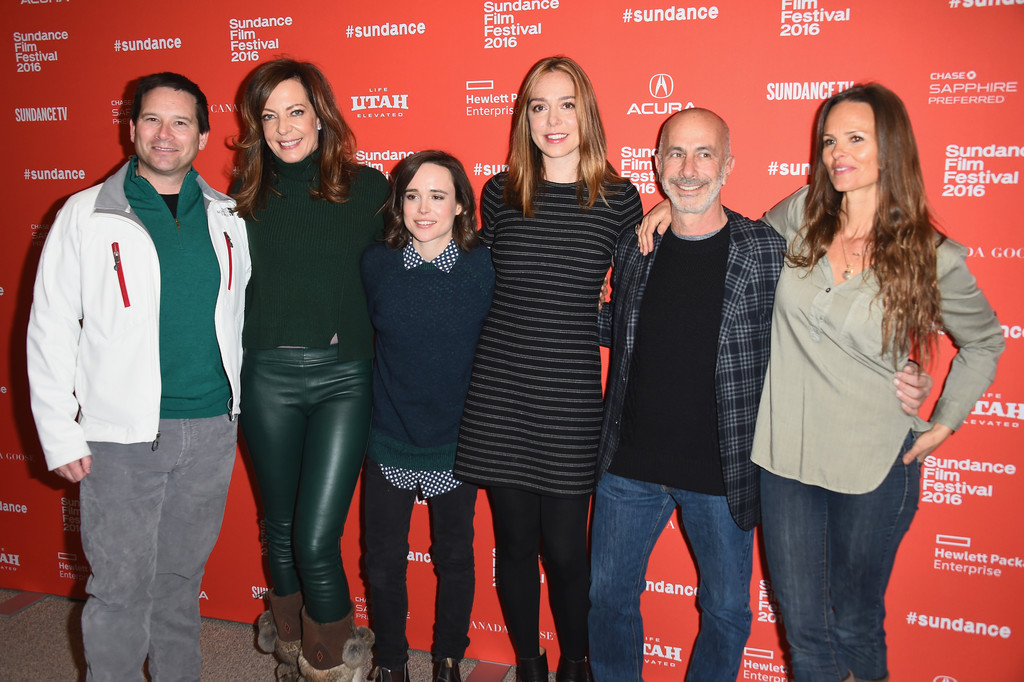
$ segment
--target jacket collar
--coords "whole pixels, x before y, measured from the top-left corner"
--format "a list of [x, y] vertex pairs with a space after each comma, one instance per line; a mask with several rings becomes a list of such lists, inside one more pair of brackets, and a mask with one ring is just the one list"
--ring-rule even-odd
[[[132, 166], [132, 159], [128, 159], [116, 172], [103, 182], [95, 203], [95, 210], [105, 212], [132, 213], [130, 206], [124, 191], [124, 182], [127, 174]], [[233, 203], [230, 197], [211, 188], [197, 172], [195, 178], [204, 199], [204, 206], [209, 211], [212, 203], [229, 202]]]

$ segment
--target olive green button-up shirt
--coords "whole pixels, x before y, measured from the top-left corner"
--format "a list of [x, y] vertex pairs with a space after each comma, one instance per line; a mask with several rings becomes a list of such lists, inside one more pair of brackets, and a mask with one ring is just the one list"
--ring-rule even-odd
[[[837, 492], [858, 494], [873, 491], [890, 471], [908, 431], [922, 432], [931, 427], [927, 421], [904, 414], [895, 395], [894, 372], [906, 365], [906, 355], [894, 359], [891, 352], [882, 355], [882, 303], [870, 268], [836, 285], [828, 257], [821, 258], [810, 272], [803, 268], [784, 267], [777, 286], [772, 321], [771, 356], [759, 410], [751, 460], [772, 473]], [[959, 349], [944, 385], [936, 376], [935, 387], [944, 386], [931, 420], [957, 430], [994, 378], [998, 358], [1005, 346], [1001, 326], [965, 262], [966, 249], [947, 238], [937, 249], [937, 270], [944, 327]], [[802, 225], [807, 188], [803, 188], [770, 211], [764, 218], [791, 243]]]

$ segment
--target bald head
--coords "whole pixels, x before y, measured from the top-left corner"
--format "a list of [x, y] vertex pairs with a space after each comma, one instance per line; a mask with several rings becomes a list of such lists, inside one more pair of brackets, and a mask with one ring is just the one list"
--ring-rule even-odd
[[663, 126], [656, 163], [661, 185], [673, 207], [673, 230], [682, 229], [682, 223], [690, 223], [691, 228], [698, 224], [702, 230], [710, 224], [716, 224], [725, 216], [721, 206], [720, 192], [734, 165], [730, 150], [728, 126], [718, 115], [705, 109], [688, 109], [673, 115]]
[[663, 124], [659, 140], [658, 151], [660, 155], [664, 152], [666, 140], [676, 126], [701, 125], [716, 129], [726, 156], [731, 156], [731, 149], [730, 134], [728, 126], [722, 118], [710, 110], [702, 108], [692, 108], [684, 110], [673, 115]]

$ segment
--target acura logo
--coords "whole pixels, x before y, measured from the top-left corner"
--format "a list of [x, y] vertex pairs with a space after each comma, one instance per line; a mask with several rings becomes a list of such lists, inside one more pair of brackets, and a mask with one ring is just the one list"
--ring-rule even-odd
[[674, 88], [673, 78], [668, 74], [660, 73], [652, 76], [650, 80], [649, 87], [650, 93], [653, 97], [663, 99], [672, 95]]
[[932, 682], [957, 682], [956, 678], [948, 675], [938, 675], [934, 677]]

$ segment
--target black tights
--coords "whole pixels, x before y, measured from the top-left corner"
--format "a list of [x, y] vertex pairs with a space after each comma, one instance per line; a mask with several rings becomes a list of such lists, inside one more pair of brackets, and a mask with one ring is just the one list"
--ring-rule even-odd
[[587, 621], [589, 606], [589, 573], [587, 539], [587, 527], [591, 496], [555, 497], [502, 487], [490, 487], [489, 492], [495, 528], [497, 553], [497, 582], [509, 632], [519, 659], [539, 656], [539, 617], [540, 583], [537, 554], [542, 543], [542, 553], [549, 589], [549, 597], [562, 657], [579, 661], [587, 654]]

